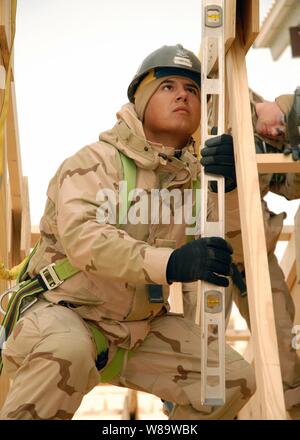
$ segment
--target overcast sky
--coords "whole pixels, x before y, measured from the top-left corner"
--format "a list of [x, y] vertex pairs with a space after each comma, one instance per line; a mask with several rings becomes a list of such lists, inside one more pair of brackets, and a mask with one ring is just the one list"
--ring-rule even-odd
[[[15, 44], [15, 77], [23, 174], [29, 177], [31, 214], [32, 224], [38, 224], [44, 207], [48, 182], [62, 161], [85, 145], [96, 140], [100, 132], [109, 129], [114, 125], [116, 112], [127, 100], [127, 88], [140, 63], [147, 54], [165, 44], [180, 44], [198, 53], [201, 40], [201, 0], [83, 0], [18, 0], [17, 25]], [[269, 100], [285, 92], [292, 93], [299, 84], [300, 58], [292, 59], [289, 47], [275, 64], [268, 49], [251, 49], [247, 57], [249, 85]], [[278, 202], [276, 198], [275, 208], [279, 211], [279, 206], [289, 211], [288, 223], [295, 212], [295, 203]], [[261, 16], [264, 16], [272, 0], [261, 0]]]

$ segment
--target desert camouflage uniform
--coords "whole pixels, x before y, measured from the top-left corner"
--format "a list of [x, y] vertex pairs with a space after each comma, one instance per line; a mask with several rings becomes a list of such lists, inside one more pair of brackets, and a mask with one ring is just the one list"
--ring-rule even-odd
[[[200, 404], [200, 347], [201, 337], [199, 327], [187, 319], [168, 313], [168, 287], [166, 277], [167, 261], [173, 249], [185, 243], [185, 224], [175, 224], [173, 215], [169, 224], [128, 224], [121, 227], [97, 222], [97, 210], [102, 202], [97, 194], [101, 188], [108, 188], [117, 194], [123, 175], [118, 149], [136, 161], [137, 169], [137, 187], [142, 188], [148, 193], [154, 188], [189, 188], [199, 172], [199, 164], [193, 153], [193, 142], [185, 148], [180, 159], [176, 158], [173, 150], [145, 141], [141, 125], [131, 104], [126, 104], [118, 115], [118, 121], [113, 129], [100, 135], [100, 142], [87, 146], [63, 163], [50, 183], [45, 211], [40, 224], [41, 242], [29, 266], [29, 276], [34, 276], [45, 266], [67, 255], [71, 263], [82, 270], [54, 290], [43, 294], [39, 302], [26, 312], [9, 338], [3, 354], [5, 370], [14, 381], [1, 413], [1, 419], [70, 419], [78, 408], [84, 395], [99, 383], [99, 373], [95, 367], [96, 347], [85, 320], [92, 320], [107, 338], [110, 346], [109, 355], [111, 360], [118, 346], [135, 352], [126, 358], [121, 373], [110, 383], [148, 392], [176, 403], [170, 418], [177, 419], [203, 419], [234, 418], [239, 410], [247, 401], [255, 389], [252, 367], [230, 347], [226, 346], [226, 404], [222, 407], [205, 407]], [[164, 304], [149, 303], [148, 284], [163, 284]], [[216, 347], [213, 341], [208, 348], [211, 363], [216, 359]], [[136, 209], [137, 200], [130, 207], [129, 212]]]
[[[281, 269], [274, 253], [277, 242], [283, 226], [283, 221], [287, 213], [275, 214], [271, 212], [263, 198], [269, 191], [282, 196], [289, 200], [300, 198], [300, 174], [260, 174], [259, 179], [262, 202], [262, 208], [266, 238], [270, 274], [274, 308], [275, 322], [277, 333], [279, 355], [283, 382], [285, 389], [295, 386], [300, 382], [300, 368], [299, 359], [296, 352], [292, 347], [291, 343], [293, 335], [292, 328], [294, 324], [295, 308]], [[237, 196], [237, 189], [226, 194], [226, 228], [227, 232], [226, 237], [233, 247], [233, 259], [242, 274], [244, 270], [244, 263], [241, 230]], [[250, 329], [250, 321], [247, 297], [241, 297], [239, 290], [234, 286], [226, 291], [227, 310], [230, 311], [230, 298], [233, 298], [241, 314], [246, 320]], [[270, 140], [255, 133], [255, 137], [268, 144], [268, 152], [276, 153], [282, 151], [287, 142], [279, 142]], [[292, 106], [293, 95], [282, 95], [275, 100], [283, 112], [286, 115]], [[254, 104], [265, 101], [262, 97], [250, 91], [250, 100], [252, 113], [253, 127], [256, 126], [257, 117]]]
[[[283, 196], [289, 200], [295, 199], [300, 197], [300, 173], [295, 174], [292, 173], [288, 174], [260, 174], [259, 178], [262, 201], [262, 207], [266, 238], [272, 292], [280, 362], [284, 387], [286, 389], [297, 385], [300, 381], [300, 366], [299, 359], [296, 352], [292, 347], [291, 343], [293, 335], [292, 330], [295, 314], [294, 305], [286, 283], [284, 275], [279, 265], [274, 252], [280, 234], [283, 226], [283, 221], [286, 216], [284, 212], [277, 214], [271, 212], [263, 198], [269, 191]], [[241, 272], [244, 270], [242, 240], [238, 212], [230, 216], [230, 224], [226, 227], [230, 231], [227, 235], [227, 239], [231, 242], [234, 250], [233, 259], [237, 263]], [[241, 297], [237, 289], [234, 287], [231, 293], [242, 315], [246, 320], [250, 329], [250, 322], [247, 297]], [[268, 152], [282, 152], [286, 142], [276, 142], [260, 136], [255, 133], [255, 136], [268, 144]], [[285, 114], [292, 107], [293, 95], [282, 95], [275, 100]], [[257, 118], [255, 110], [255, 104], [264, 101], [261, 97], [251, 91], [250, 98], [253, 120], [253, 126], [255, 127]], [[300, 391], [299, 393], [299, 403], [300, 401]]]

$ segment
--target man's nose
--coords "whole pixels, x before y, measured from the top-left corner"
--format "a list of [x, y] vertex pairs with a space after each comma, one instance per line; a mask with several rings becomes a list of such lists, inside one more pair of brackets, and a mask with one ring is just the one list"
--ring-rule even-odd
[[275, 126], [277, 127], [272, 127], [271, 131], [271, 135], [274, 137], [282, 137], [285, 133], [285, 126]]
[[186, 101], [187, 99], [187, 90], [185, 90], [182, 86], [178, 91], [176, 99], [177, 100], [179, 101], [182, 100]]

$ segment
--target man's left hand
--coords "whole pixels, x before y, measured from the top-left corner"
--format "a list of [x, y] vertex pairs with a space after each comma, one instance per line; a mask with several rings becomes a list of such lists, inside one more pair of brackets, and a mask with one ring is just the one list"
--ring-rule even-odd
[[[228, 134], [224, 134], [208, 139], [205, 143], [205, 147], [200, 152], [202, 157], [200, 161], [206, 173], [214, 174], [225, 177], [225, 192], [229, 192], [236, 188], [236, 176], [232, 136]], [[213, 186], [212, 189], [214, 191]]]

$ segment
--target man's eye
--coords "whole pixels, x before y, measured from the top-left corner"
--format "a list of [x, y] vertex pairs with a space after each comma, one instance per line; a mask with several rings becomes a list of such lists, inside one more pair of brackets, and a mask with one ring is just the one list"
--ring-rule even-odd
[[164, 84], [162, 88], [163, 90], [167, 89], [165, 90], [171, 90], [172, 86], [169, 84]]
[[196, 96], [198, 96], [198, 93], [196, 89], [192, 87], [188, 88], [188, 91]]

